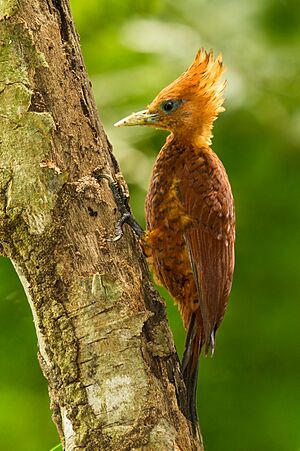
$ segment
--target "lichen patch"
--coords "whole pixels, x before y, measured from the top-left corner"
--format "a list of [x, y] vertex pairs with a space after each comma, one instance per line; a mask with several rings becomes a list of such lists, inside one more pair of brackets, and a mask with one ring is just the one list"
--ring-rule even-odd
[[[51, 221], [52, 211], [56, 202], [57, 194], [64, 182], [64, 178], [56, 170], [49, 171], [41, 165], [51, 150], [51, 140], [55, 125], [51, 114], [47, 112], [41, 112], [29, 111], [33, 92], [29, 88], [29, 79], [35, 69], [46, 65], [43, 56], [36, 49], [30, 33], [22, 24], [8, 24], [0, 23], [0, 72], [1, 76], [0, 85], [0, 190], [4, 193], [6, 214], [12, 221], [21, 215], [27, 224], [31, 234], [42, 234]], [[9, 2], [1, 2], [0, 13], [4, 3], [8, 6]], [[6, 174], [10, 174], [7, 181]]]

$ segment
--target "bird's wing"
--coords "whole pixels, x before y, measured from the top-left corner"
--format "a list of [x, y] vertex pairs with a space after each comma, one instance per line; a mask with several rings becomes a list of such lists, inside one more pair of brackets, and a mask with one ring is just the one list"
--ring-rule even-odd
[[191, 221], [185, 232], [185, 239], [194, 276], [196, 283], [201, 313], [203, 320], [204, 336], [201, 341], [205, 346], [207, 351], [214, 346], [214, 335], [223, 317], [231, 287], [234, 263], [235, 220], [233, 199], [231, 189], [225, 169], [216, 155], [211, 150], [201, 154], [193, 152], [191, 158], [185, 158], [183, 176], [178, 187], [178, 195], [187, 214]]

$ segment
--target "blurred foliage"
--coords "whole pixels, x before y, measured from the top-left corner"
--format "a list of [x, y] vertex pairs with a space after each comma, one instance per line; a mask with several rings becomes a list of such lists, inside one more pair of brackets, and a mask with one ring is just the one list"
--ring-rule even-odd
[[[299, 293], [300, 289], [299, 259], [300, 249], [300, 183], [300, 106], [299, 82], [300, 78], [300, 3], [296, 0], [253, 0], [249, 2], [213, 0], [160, 1], [72, 0], [72, 7], [87, 67], [92, 80], [101, 118], [130, 187], [134, 212], [142, 225], [144, 220], [143, 204], [153, 161], [164, 140], [165, 133], [146, 129], [113, 129], [112, 124], [125, 115], [145, 107], [159, 90], [175, 78], [191, 62], [199, 46], [222, 51], [227, 68], [226, 111], [216, 123], [213, 147], [222, 159], [228, 171], [235, 196], [237, 215], [236, 269], [233, 290], [227, 314], [218, 335], [215, 357], [201, 360], [199, 398], [200, 420], [207, 451], [300, 451], [299, 337], [296, 340], [300, 311]], [[18, 451], [47, 451], [59, 441], [51, 421], [46, 384], [40, 372], [36, 358], [37, 345], [30, 311], [17, 278], [9, 261], [2, 259], [0, 269], [1, 285], [0, 346], [0, 448]], [[168, 300], [169, 316], [179, 353], [183, 349], [184, 333], [176, 307]]]

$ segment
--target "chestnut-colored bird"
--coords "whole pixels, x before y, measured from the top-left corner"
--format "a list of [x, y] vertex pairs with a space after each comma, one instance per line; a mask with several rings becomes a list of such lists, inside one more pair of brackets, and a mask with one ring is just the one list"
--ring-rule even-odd
[[200, 50], [191, 66], [172, 83], [161, 91], [146, 110], [130, 115], [114, 125], [119, 126], [142, 125], [168, 130], [171, 132], [159, 153], [154, 166], [146, 202], [146, 212], [147, 230], [142, 237], [142, 244], [158, 283], [165, 287], [178, 305], [187, 332], [186, 345], [182, 365], [183, 374], [187, 389], [188, 403], [188, 412], [193, 425], [197, 425], [196, 400], [196, 392], [199, 355], [203, 347], [206, 353], [214, 350], [215, 334], [223, 318], [231, 288], [234, 264], [235, 219], [233, 198], [229, 181], [224, 166], [210, 147], [213, 123], [220, 112], [225, 111], [222, 106], [225, 83], [219, 81], [224, 71], [221, 54], [215, 60], [212, 53]]

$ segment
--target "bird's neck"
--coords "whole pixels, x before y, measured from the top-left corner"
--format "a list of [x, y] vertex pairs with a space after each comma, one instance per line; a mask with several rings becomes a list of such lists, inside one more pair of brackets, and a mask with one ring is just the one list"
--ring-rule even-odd
[[204, 134], [189, 130], [172, 132], [170, 134], [167, 138], [165, 146], [162, 148], [170, 148], [174, 149], [174, 148], [178, 149], [178, 153], [184, 152], [187, 148], [202, 149], [207, 149], [207, 151], [211, 151], [210, 147], [211, 141], [211, 128], [208, 133]]

